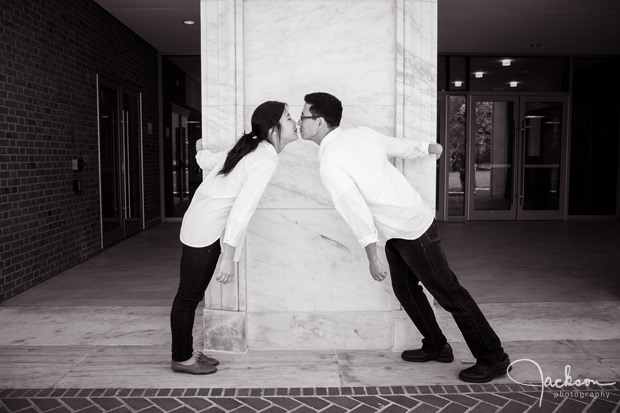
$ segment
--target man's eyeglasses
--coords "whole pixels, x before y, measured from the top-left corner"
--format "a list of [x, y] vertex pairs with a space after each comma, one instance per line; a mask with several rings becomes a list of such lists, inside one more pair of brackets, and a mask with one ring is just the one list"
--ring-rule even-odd
[[303, 121], [306, 119], [316, 119], [322, 116], [317, 116], [311, 115], [313, 116], [307, 116], [302, 113], [300, 116], [300, 120]]

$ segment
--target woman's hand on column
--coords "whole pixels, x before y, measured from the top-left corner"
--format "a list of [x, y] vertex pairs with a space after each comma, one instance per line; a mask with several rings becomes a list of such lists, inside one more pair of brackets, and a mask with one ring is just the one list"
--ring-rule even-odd
[[233, 259], [223, 259], [220, 263], [220, 269], [219, 273], [216, 278], [217, 281], [226, 284], [232, 280], [234, 276], [234, 271], [235, 267]]
[[223, 247], [223, 252], [221, 257], [220, 268], [219, 274], [217, 275], [216, 280], [224, 284], [228, 283], [232, 280], [234, 276], [235, 266], [233, 259], [236, 248], [224, 242]]

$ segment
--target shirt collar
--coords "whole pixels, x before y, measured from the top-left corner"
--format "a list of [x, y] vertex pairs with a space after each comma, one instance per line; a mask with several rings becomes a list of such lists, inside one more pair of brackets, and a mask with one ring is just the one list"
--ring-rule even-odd
[[342, 130], [339, 126], [331, 131], [325, 136], [321, 142], [318, 155], [319, 159], [319, 161], [322, 157], [324, 152], [327, 145], [336, 138], [342, 133]]

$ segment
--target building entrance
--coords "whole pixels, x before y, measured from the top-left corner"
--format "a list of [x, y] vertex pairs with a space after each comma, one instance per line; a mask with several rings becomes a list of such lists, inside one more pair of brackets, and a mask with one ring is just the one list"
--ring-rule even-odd
[[567, 98], [563, 96], [549, 96], [477, 95], [473, 94], [466, 96], [449, 96], [446, 135], [446, 190], [447, 199], [445, 203], [448, 219], [486, 220], [562, 220], [566, 218], [567, 107]]

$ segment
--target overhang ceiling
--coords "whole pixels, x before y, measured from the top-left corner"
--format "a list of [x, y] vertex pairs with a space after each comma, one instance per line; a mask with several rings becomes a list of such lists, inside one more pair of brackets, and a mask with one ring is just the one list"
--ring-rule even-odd
[[[94, 0], [98, 4], [164, 55], [200, 55], [200, 0]], [[196, 25], [187, 25], [182, 22], [188, 20], [196, 21]]]
[[[438, 53], [467, 54], [524, 54], [547, 55], [620, 55], [620, 0], [438, 0]], [[199, 72], [199, 61], [182, 57], [200, 55], [200, 0], [94, 0], [100, 5], [159, 51], [162, 55], [177, 56], [172, 60], [196, 78], [196, 64]], [[182, 23], [186, 20], [193, 20], [197, 24], [189, 26]], [[294, 2], [290, 2], [291, 12], [294, 12]]]
[[438, 31], [439, 53], [493, 54], [594, 55], [620, 54], [620, 0], [438, 0], [439, 14]]

